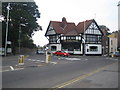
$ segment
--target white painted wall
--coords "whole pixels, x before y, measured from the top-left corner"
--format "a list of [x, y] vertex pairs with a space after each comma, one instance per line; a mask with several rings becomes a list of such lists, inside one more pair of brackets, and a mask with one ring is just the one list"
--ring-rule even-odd
[[50, 52], [54, 52], [56, 51], [51, 51], [51, 47], [54, 46], [58, 47], [57, 48], [56, 52], [57, 51], [61, 50], [61, 44], [50, 44], [49, 47], [48, 51], [49, 49]]
[[[117, 51], [117, 47], [118, 43], [117, 45], [118, 41], [117, 43], [117, 38], [109, 38], [109, 53], [112, 52], [116, 52]], [[112, 41], [112, 45], [111, 43]]]
[[74, 50], [74, 54], [83, 54], [83, 46], [81, 44], [81, 51], [75, 51], [75, 48]]
[[[86, 44], [85, 47], [85, 54], [94, 54], [92, 55], [97, 54], [102, 54], [102, 45], [92, 44]], [[90, 46], [97, 46], [98, 47], [98, 51], [88, 51], [87, 53], [87, 49], [90, 49]]]
[[56, 34], [54, 30], [50, 30], [50, 32], [48, 29], [47, 35], [51, 35]]

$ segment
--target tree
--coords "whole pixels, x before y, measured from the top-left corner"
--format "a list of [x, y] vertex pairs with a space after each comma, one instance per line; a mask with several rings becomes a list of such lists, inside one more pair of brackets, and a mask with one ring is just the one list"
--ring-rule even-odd
[[[35, 2], [11, 2], [10, 5], [10, 12], [9, 23], [9, 27], [8, 40], [12, 41], [12, 47], [13, 51], [15, 51], [15, 47], [19, 47], [18, 46], [19, 41], [21, 42], [21, 46], [23, 47], [32, 48], [34, 47], [33, 40], [31, 39], [34, 34], [35, 30], [36, 31], [42, 30], [41, 26], [38, 25], [37, 20], [39, 17], [40, 19], [40, 14], [38, 8], [38, 7]], [[4, 22], [2, 24], [2, 46], [4, 46], [5, 42], [5, 34], [6, 30], [7, 12], [6, 6], [7, 8], [8, 3], [4, 2], [3, 4], [2, 2], [2, 14], [5, 18], [4, 17]], [[19, 33], [21, 36], [21, 39], [19, 40]], [[19, 31], [21, 27], [21, 35], [19, 32]], [[23, 26], [20, 24], [24, 24], [24, 26]]]
[[100, 28], [105, 35], [109, 35], [110, 33], [110, 29], [104, 25], [99, 25]]

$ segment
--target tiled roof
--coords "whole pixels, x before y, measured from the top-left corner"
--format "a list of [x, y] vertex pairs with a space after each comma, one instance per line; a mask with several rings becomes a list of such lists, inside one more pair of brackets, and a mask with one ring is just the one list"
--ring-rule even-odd
[[[76, 31], [76, 27], [75, 23], [72, 23], [68, 22], [70, 23], [67, 22], [65, 26], [64, 24], [64, 29], [62, 26], [61, 28], [62, 22], [54, 21], [49, 22], [51, 23], [56, 33], [58, 34], [71, 35], [77, 35], [78, 33]], [[71, 32], [72, 32], [72, 33], [71, 34]]]
[[85, 31], [93, 21], [93, 18], [92, 20], [88, 20], [81, 22], [78, 23], [77, 28], [78, 29], [76, 29], [78, 33], [84, 33], [84, 29]]
[[58, 21], [50, 21], [50, 24], [52, 24], [53, 28], [57, 34], [62, 34], [71, 36], [72, 35], [79, 35], [79, 34], [84, 32], [84, 26], [85, 24], [85, 29], [87, 29], [89, 25], [93, 22], [93, 18], [92, 20], [86, 20], [84, 24], [84, 22], [80, 22], [76, 27], [75, 23], [71, 22], [64, 21], [67, 19], [63, 18], [65, 19], [62, 19], [62, 22]]

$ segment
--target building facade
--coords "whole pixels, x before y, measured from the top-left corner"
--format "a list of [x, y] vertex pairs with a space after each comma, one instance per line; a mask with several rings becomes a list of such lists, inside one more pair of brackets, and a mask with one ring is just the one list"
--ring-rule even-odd
[[111, 34], [109, 28], [108, 29], [105, 25], [101, 25], [99, 26], [103, 33], [102, 42], [102, 48], [103, 54], [104, 56], [108, 56], [109, 54], [109, 39], [108, 35], [110, 35]]
[[114, 32], [111, 34], [115, 34], [115, 37], [113, 38], [117, 38], [117, 49], [120, 53], [120, 30]]
[[117, 52], [118, 42], [117, 36], [116, 33], [113, 33], [107, 37], [109, 37], [109, 53], [116, 52]]
[[120, 0], [118, 3], [118, 30], [120, 30]]
[[76, 27], [75, 23], [71, 22], [67, 22], [66, 18], [62, 18], [62, 19], [61, 23], [60, 21], [50, 21], [49, 25], [45, 34], [46, 38], [47, 37], [49, 41], [49, 50], [50, 52], [54, 52], [60, 50], [66, 51], [67, 52], [71, 54], [80, 54], [84, 55], [82, 54], [89, 55], [102, 55], [102, 38], [103, 34], [101, 30], [94, 19], [90, 20], [87, 20], [83, 22], [80, 22]]

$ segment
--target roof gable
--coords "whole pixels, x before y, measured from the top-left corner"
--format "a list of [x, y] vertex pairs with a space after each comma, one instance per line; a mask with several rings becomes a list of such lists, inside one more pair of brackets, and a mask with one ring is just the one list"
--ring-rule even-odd
[[53, 27], [52, 23], [50, 23], [45, 34], [45, 36], [53, 35], [56, 34], [56, 33]]
[[98, 25], [94, 19], [90, 19], [92, 20], [87, 20], [79, 23], [77, 26], [77, 31], [78, 33], [82, 33], [87, 32], [85, 31], [89, 29], [87, 28], [90, 28], [92, 24], [94, 25], [94, 29], [98, 29], [95, 31], [97, 33], [91, 33], [93, 34], [97, 34], [98, 31], [98, 34], [103, 35], [102, 31], [101, 30]]
[[102, 32], [100, 28], [99, 30], [99, 28], [95, 22], [92, 22], [87, 29], [86, 28], [85, 34], [91, 34], [102, 35]]
[[93, 21], [93, 18], [92, 20], [88, 20], [81, 22], [78, 23], [77, 28], [77, 32], [80, 33], [84, 33], [84, 32], [90, 25]]

